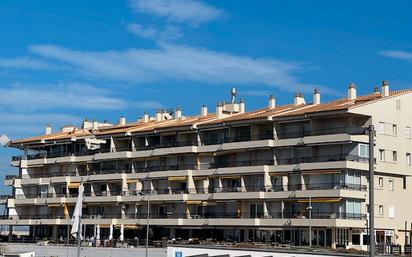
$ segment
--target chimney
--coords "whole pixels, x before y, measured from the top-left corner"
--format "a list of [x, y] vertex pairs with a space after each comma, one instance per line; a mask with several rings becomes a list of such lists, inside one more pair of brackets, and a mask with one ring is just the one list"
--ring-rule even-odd
[[223, 118], [223, 104], [219, 102], [216, 107], [216, 118], [219, 119]]
[[298, 92], [295, 94], [294, 101], [294, 105], [300, 105], [305, 104], [305, 101], [303, 97], [302, 93]]
[[182, 118], [182, 112], [180, 107], [176, 107], [175, 112], [175, 119], [179, 119]]
[[156, 112], [155, 118], [156, 122], [158, 122], [162, 120], [162, 110], [158, 109]]
[[149, 120], [149, 116], [147, 112], [145, 111], [143, 115], [142, 121], [145, 123], [147, 123]]
[[386, 97], [389, 96], [389, 85], [387, 81], [385, 80], [382, 81], [381, 91], [382, 97]]
[[379, 93], [379, 87], [375, 86], [373, 92], [374, 93]]
[[350, 82], [348, 88], [348, 100], [355, 100], [356, 98], [356, 85], [352, 82]]
[[269, 109], [272, 109], [276, 107], [275, 98], [273, 95], [270, 95], [269, 100]]
[[126, 125], [126, 118], [123, 116], [121, 116], [119, 120], [119, 123], [117, 124], [122, 125]]
[[314, 89], [313, 98], [313, 104], [316, 105], [320, 104], [320, 90], [318, 89]]
[[96, 131], [98, 128], [98, 123], [96, 119], [94, 117], [92, 125], [92, 131]]
[[236, 96], [237, 92], [236, 94], [236, 88], [232, 88], [231, 91], [231, 102], [232, 104], [236, 102]]
[[206, 105], [202, 105], [201, 110], [200, 112], [202, 117], [209, 115], [208, 114], [208, 110]]
[[245, 103], [243, 99], [240, 99], [239, 104], [239, 113], [244, 113], [245, 111]]
[[47, 123], [49, 124], [46, 124], [45, 130], [45, 134], [48, 135], [52, 134], [52, 128], [51, 124]]

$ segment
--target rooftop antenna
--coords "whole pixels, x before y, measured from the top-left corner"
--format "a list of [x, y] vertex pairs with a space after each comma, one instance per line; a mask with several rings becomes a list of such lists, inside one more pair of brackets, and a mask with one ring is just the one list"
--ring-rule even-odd
[[236, 88], [232, 88], [231, 91], [231, 103], [235, 103], [236, 99]]

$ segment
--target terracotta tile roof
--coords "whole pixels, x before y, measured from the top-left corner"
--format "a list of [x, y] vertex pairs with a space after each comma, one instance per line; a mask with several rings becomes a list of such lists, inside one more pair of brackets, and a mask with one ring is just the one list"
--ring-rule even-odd
[[[165, 120], [157, 122], [151, 119], [148, 123], [141, 122], [131, 123], [124, 125], [118, 125], [107, 127], [103, 127], [93, 133], [88, 130], [77, 129], [71, 132], [61, 132], [48, 135], [44, 135], [12, 141], [10, 146], [16, 146], [25, 143], [60, 140], [69, 139], [73, 137], [80, 138], [90, 136], [100, 136], [116, 134], [128, 133], [147, 132], [162, 129], [167, 129], [188, 126], [205, 126], [231, 122], [262, 119], [297, 116], [308, 114], [331, 111], [340, 111], [347, 110], [361, 106], [365, 104], [380, 100], [382, 98], [380, 93], [374, 93], [369, 95], [359, 96], [354, 100], [349, 100], [345, 98], [340, 99], [329, 102], [316, 105], [309, 104], [297, 105], [282, 105], [272, 109], [266, 108], [240, 114], [236, 114], [220, 119], [216, 119], [216, 114], [209, 114], [205, 116], [189, 116], [182, 119], [175, 119]], [[412, 90], [399, 90], [390, 92], [390, 97], [412, 92]]]

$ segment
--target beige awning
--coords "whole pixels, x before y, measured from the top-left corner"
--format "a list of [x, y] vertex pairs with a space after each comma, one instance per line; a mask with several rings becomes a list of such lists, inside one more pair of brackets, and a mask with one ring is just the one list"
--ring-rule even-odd
[[[342, 199], [340, 198], [312, 198], [310, 201], [312, 203], [323, 203], [338, 202]], [[301, 199], [285, 200], [286, 201], [290, 202], [305, 203], [309, 203], [309, 202], [309, 198], [303, 198], [305, 199]]]
[[47, 206], [50, 208], [57, 208], [64, 207], [60, 204], [48, 204]]
[[224, 179], [240, 179], [240, 176], [238, 175], [231, 175], [229, 176], [222, 176], [219, 178]]
[[309, 171], [302, 171], [302, 174], [305, 175], [314, 175], [331, 174], [339, 174], [342, 172], [339, 170], [311, 170]]
[[136, 183], [140, 181], [139, 179], [128, 179], [127, 178], [126, 183]]
[[185, 201], [186, 205], [202, 205], [202, 201], [186, 201], [186, 203]]
[[287, 175], [285, 173], [277, 172], [275, 173], [269, 173], [270, 176], [282, 176]]
[[168, 177], [168, 181], [186, 181], [187, 179], [187, 177], [185, 176], [175, 176], [173, 177]]
[[193, 177], [194, 180], [207, 180], [207, 177], [205, 176], [196, 176], [198, 177]]
[[79, 188], [80, 184], [80, 182], [70, 182], [68, 185], [68, 189], [75, 189]]

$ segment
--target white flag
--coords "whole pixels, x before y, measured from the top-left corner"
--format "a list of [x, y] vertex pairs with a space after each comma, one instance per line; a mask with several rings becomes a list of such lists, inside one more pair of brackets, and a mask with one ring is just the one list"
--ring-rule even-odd
[[[75, 237], [77, 237], [77, 233], [80, 233], [81, 236], [81, 227], [80, 220], [82, 215], [82, 211], [83, 193], [84, 189], [83, 184], [82, 182], [79, 187], [78, 194], [77, 202], [76, 203], [74, 212], [72, 218], [72, 224], [71, 235]], [[79, 228], [80, 226], [80, 230], [79, 232]]]
[[2, 146], [7, 147], [11, 141], [4, 133], [1, 137], [0, 135], [0, 145], [4, 145]]

